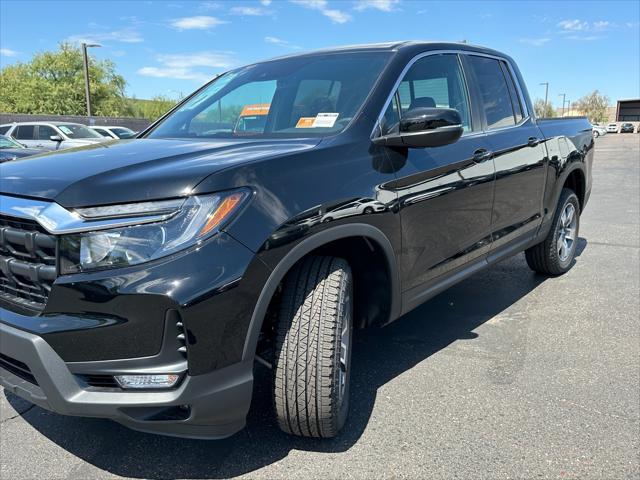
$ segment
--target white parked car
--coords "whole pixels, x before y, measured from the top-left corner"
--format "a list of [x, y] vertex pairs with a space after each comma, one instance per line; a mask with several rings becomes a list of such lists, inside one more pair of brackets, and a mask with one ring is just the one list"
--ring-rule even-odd
[[111, 139], [123, 139], [132, 138], [137, 134], [132, 130], [126, 127], [114, 126], [90, 126], [89, 128], [101, 135], [103, 137]]
[[615, 123], [609, 123], [606, 129], [608, 133], [618, 133], [618, 125]]
[[90, 145], [108, 140], [82, 124], [66, 122], [21, 122], [10, 124], [0, 125], [0, 133], [12, 137], [29, 148], [38, 148], [48, 150], [55, 150]]
[[366, 214], [370, 214], [385, 211], [387, 207], [381, 202], [371, 199], [362, 199], [353, 201], [327, 212], [322, 218], [322, 222], [328, 222], [340, 218], [357, 215]]
[[594, 138], [598, 138], [598, 137], [606, 134], [607, 133], [607, 129], [601, 125], [593, 124], [592, 126], [592, 130], [593, 136]]

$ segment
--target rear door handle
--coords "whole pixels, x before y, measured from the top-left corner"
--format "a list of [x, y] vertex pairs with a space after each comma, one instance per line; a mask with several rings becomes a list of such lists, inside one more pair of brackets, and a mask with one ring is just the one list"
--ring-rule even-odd
[[491, 159], [493, 156], [493, 152], [482, 148], [477, 150], [476, 150], [473, 155], [473, 161], [477, 163], [481, 163]]
[[528, 146], [533, 147], [537, 146], [540, 142], [540, 140], [536, 137], [530, 137], [528, 140]]

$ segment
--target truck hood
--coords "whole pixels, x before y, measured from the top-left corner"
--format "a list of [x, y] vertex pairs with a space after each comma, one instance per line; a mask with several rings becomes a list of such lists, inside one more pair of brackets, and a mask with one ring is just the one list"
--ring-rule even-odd
[[301, 140], [280, 140], [224, 139], [208, 141], [161, 139], [134, 139], [102, 143], [5, 162], [0, 165], [0, 192], [11, 195], [53, 200], [65, 207], [77, 207], [142, 201], [183, 196], [209, 175], [231, 166], [311, 149], [319, 143], [319, 139]]

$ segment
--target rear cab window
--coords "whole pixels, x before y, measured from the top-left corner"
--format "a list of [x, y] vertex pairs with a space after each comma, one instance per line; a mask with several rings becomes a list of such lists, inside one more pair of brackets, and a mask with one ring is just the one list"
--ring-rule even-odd
[[35, 125], [18, 125], [11, 135], [18, 140], [34, 140]]
[[493, 58], [474, 55], [468, 55], [469, 64], [473, 72], [480, 96], [479, 100], [485, 116], [487, 130], [491, 130], [514, 126], [523, 120], [523, 109], [512, 77], [507, 65], [504, 61]]

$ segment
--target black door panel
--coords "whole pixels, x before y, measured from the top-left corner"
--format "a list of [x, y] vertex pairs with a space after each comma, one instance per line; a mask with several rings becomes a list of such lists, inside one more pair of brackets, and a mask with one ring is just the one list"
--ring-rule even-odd
[[543, 143], [531, 142], [530, 138], [542, 137], [537, 127], [530, 122], [502, 131], [490, 132], [487, 136], [487, 141], [494, 154], [494, 161], [496, 172], [495, 195], [492, 219], [493, 248], [497, 248], [522, 235], [533, 232], [540, 224], [542, 217], [542, 202], [546, 173], [546, 151]]
[[403, 244], [401, 258], [403, 277], [403, 290], [413, 289], [461, 265], [487, 253], [490, 247], [490, 228], [493, 193], [494, 168], [492, 161], [473, 161], [474, 152], [485, 147], [484, 135], [470, 135], [449, 146], [428, 149], [388, 150], [393, 165], [403, 165], [397, 172], [398, 180], [386, 186], [396, 191], [401, 215]]

